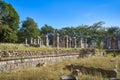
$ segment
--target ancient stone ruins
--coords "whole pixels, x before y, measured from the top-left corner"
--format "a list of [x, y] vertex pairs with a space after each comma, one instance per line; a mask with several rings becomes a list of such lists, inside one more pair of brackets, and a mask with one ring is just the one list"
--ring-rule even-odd
[[[95, 42], [95, 41], [90, 42], [92, 43], [87, 43], [87, 39], [78, 39], [75, 37], [72, 38], [67, 35], [61, 38], [59, 34], [57, 33], [55, 33], [53, 39], [53, 44], [50, 44], [50, 40], [48, 35], [47, 35], [43, 38], [38, 37], [36, 38], [30, 38], [30, 40], [26, 38], [25, 41], [25, 46], [30, 46], [39, 47], [43, 46], [50, 47], [55, 47], [55, 49], [53, 50], [45, 50], [41, 51], [37, 50], [38, 51], [32, 50], [34, 51], [24, 50], [16, 50], [4, 51], [0, 51], [0, 72], [10, 71], [10, 70], [23, 68], [30, 67], [39, 67], [44, 65], [45, 64], [51, 64], [55, 62], [58, 62], [63, 60], [74, 59], [87, 57], [92, 56], [104, 56], [104, 53], [106, 52], [101, 52], [102, 54], [98, 54], [101, 53], [97, 51], [95, 51], [95, 49], [97, 46]], [[74, 65], [68, 65], [67, 68], [74, 71], [74, 70], [78, 69], [81, 73], [84, 73], [84, 71], [87, 71], [85, 72], [93, 75], [95, 71], [96, 72], [100, 72], [103, 77], [107, 77], [112, 79], [113, 77], [117, 77], [117, 72], [113, 70], [106, 70], [98, 68], [89, 67]], [[103, 48], [108, 49], [112, 49], [111, 45], [111, 41], [108, 39], [104, 40], [103, 40], [101, 44]], [[70, 78], [74, 79], [72, 80], [77, 80], [77, 76], [72, 73], [68, 75], [65, 75], [61, 76], [60, 80], [64, 80]], [[115, 43], [115, 49], [120, 49], [120, 44], [117, 44], [120, 42], [118, 38]], [[68, 49], [64, 50], [60, 49], [60, 47], [65, 48], [71, 48], [73, 49]]]
[[[60, 48], [58, 47], [71, 48], [97, 48], [98, 47], [95, 41], [93, 39], [92, 41], [88, 43], [87, 39], [72, 37], [67, 36], [69, 35], [60, 36], [59, 33], [55, 32], [53, 36], [52, 43], [51, 45], [50, 42], [50, 37], [47, 35], [43, 36], [45, 37], [39, 38], [41, 37], [27, 39], [26, 37], [25, 41], [25, 45], [28, 46], [38, 46], [39, 47], [44, 46], [51, 47], [49, 46], [54, 47]], [[101, 41], [102, 48], [107, 49], [112, 49], [112, 43], [111, 39], [107, 38], [103, 40], [102, 39], [102, 43]], [[114, 49], [120, 49], [120, 39], [118, 38], [116, 38], [115, 41], [114, 46], [115, 44]]]

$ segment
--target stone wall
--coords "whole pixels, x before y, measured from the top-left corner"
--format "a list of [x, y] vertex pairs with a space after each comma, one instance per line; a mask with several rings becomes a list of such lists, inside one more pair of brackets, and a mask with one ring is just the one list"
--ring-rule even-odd
[[40, 64], [44, 64], [42, 63], [47, 64], [51, 64], [55, 62], [58, 62], [69, 59], [74, 59], [78, 57], [78, 55], [67, 55], [69, 56], [65, 55], [67, 56], [63, 55], [64, 56], [53, 56], [39, 57], [25, 58], [18, 58], [14, 59], [16, 58], [12, 59], [13, 58], [9, 59], [3, 59], [5, 58], [1, 59], [0, 64], [0, 72], [3, 72], [11, 70], [24, 68], [31, 67], [35, 67], [39, 65]]
[[4, 51], [0, 51], [0, 56], [3, 57], [27, 57], [36, 56], [40, 56], [53, 55], [65, 55], [78, 54], [80, 53], [80, 49], [75, 49], [65, 50], [58, 49], [54, 50], [42, 50], [44, 51], [38, 50], [32, 50], [34, 51], [30, 50], [32, 51], [28, 50], [18, 50]]
[[67, 69], [71, 71], [72, 70], [78, 69], [80, 73], [81, 72], [83, 74], [88, 74], [93, 76], [94, 75], [99, 75], [103, 77], [112, 78], [114, 77], [115, 79], [117, 76], [117, 72], [115, 70], [109, 69], [105, 69], [92, 67], [88, 67], [75, 64], [71, 64], [69, 65], [65, 65], [67, 66], [63, 69]]
[[67, 50], [58, 49], [54, 50], [42, 50], [44, 51], [38, 50], [16, 50], [4, 51], [0, 51], [0, 58], [6, 57], [10, 58], [14, 58], [15, 56], [15, 58], [19, 57], [17, 58], [22, 57], [34, 57], [49, 56], [53, 56], [58, 55], [56, 56], [63, 55], [73, 55], [71, 54], [75, 55], [74, 54], [89, 55], [100, 55], [104, 52], [100, 52], [93, 50], [95, 49], [71, 49]]
[[59, 50], [54, 50], [38, 51], [40, 50], [36, 51], [27, 51], [29, 50], [21, 51], [23, 50], [19, 51], [21, 50], [13, 51], [0, 51], [0, 72], [2, 72], [15, 69], [30, 67], [34, 67], [38, 65], [45, 64], [43, 63], [47, 64], [45, 63], [50, 64], [56, 62], [58, 62], [64, 60], [77, 58], [81, 56], [80, 54], [84, 55], [86, 55], [84, 56], [89, 55], [94, 53], [95, 54], [94, 50], [90, 51], [92, 50], [88, 51], [87, 49], [87, 53], [85, 50], [77, 49], [63, 50], [57, 49]]

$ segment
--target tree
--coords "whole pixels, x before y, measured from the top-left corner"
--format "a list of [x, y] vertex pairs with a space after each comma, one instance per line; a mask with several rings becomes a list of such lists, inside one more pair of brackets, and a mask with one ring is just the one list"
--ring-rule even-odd
[[70, 37], [76, 37], [76, 28], [72, 27], [65, 27], [59, 30], [59, 34], [62, 36], [68, 35]]
[[90, 34], [93, 39], [94, 40], [97, 36], [98, 38], [98, 30], [102, 28], [102, 25], [106, 22], [101, 21], [100, 22], [94, 23], [94, 24], [90, 26]]
[[53, 33], [54, 29], [53, 27], [46, 24], [42, 27], [41, 28], [41, 34], [43, 34], [44, 35]]
[[116, 26], [108, 28], [107, 33], [108, 37], [110, 38], [112, 42], [112, 46], [111, 46], [113, 50], [113, 56], [116, 57], [115, 48], [115, 37], [119, 31], [119, 27], [114, 27]]
[[[100, 22], [94, 23], [94, 24], [90, 26], [90, 32], [89, 30], [90, 33], [89, 34], [91, 38], [92, 41], [93, 39], [94, 43], [96, 41], [100, 41], [96, 39], [100, 39], [100, 35], [102, 34], [99, 34], [100, 29], [101, 29], [103, 24], [105, 24], [105, 22], [101, 21]], [[95, 49], [95, 45], [93, 45], [94, 47]]]
[[1, 0], [0, 1], [0, 30], [1, 28], [0, 33], [0, 42], [17, 42], [17, 31], [19, 24], [19, 15], [18, 14], [12, 6], [11, 4], [7, 4], [7, 3]]
[[54, 31], [55, 29], [53, 27], [46, 24], [42, 27], [41, 26], [41, 30], [40, 31], [43, 38], [45, 35], [48, 35], [49, 39], [49, 44], [52, 45], [53, 43], [53, 37]]
[[107, 32], [104, 30], [106, 29], [102, 27], [102, 29], [101, 27], [98, 31], [97, 29], [97, 36], [95, 42], [96, 40], [97, 49], [98, 47], [100, 54], [101, 52], [101, 51], [104, 47], [102, 43], [103, 41], [106, 37]]
[[29, 17], [27, 17], [25, 21], [22, 22], [22, 26], [19, 31], [18, 34], [19, 38], [19, 42], [24, 42], [24, 41], [26, 37], [29, 41], [31, 37], [34, 38], [38, 37], [39, 35], [40, 37], [40, 32], [37, 25], [33, 19]]

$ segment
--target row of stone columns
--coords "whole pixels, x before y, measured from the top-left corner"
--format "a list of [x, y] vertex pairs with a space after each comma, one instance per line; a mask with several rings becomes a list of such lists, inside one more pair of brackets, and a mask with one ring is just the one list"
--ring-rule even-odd
[[[31, 38], [30, 41], [30, 45], [36, 46], [34, 45], [38, 46], [42, 46], [43, 44], [43, 42], [41, 38]], [[49, 42], [48, 35], [46, 35], [45, 38], [45, 46], [49, 47], [47, 46], [49, 46]], [[28, 45], [28, 41], [26, 37], [25, 40], [25, 45]]]
[[[73, 39], [69, 38], [68, 35], [65, 35], [64, 39], [63, 37], [63, 41], [62, 39], [60, 44], [59, 35], [57, 32], [55, 35], [54, 33], [54, 42], [53, 43], [54, 47], [55, 47], [59, 48], [61, 44], [63, 46], [61, 47], [70, 48], [76, 48], [77, 46], [77, 42], [76, 37], [73, 37]], [[82, 40], [80, 44], [82, 45], [82, 47], [83, 49], [85, 45], [86, 47], [87, 48], [86, 44], [87, 45], [87, 43], [85, 44], [83, 44]]]
[[[112, 40], [108, 38], [107, 40], [106, 38], [105, 47], [105, 48], [110, 49], [112, 49]], [[114, 45], [116, 50], [116, 48], [119, 49], [120, 49], [120, 39], [118, 38], [119, 39], [115, 39], [115, 41], [113, 45]]]
[[[64, 39], [61, 41], [62, 43], [60, 43], [59, 35], [57, 32], [54, 36], [53, 46], [59, 48], [60, 46], [60, 44], [65, 45], [62, 47], [69, 48], [76, 48], [77, 46], [77, 42], [76, 37], [73, 37], [73, 39], [68, 37], [68, 35], [65, 35]], [[42, 46], [43, 44], [43, 42], [41, 38], [31, 38], [30, 41], [30, 45], [33, 46], [37, 45], [38, 46]], [[46, 35], [45, 38], [45, 46], [49, 47], [47, 46], [49, 46], [49, 42], [48, 35]], [[81, 48], [88, 48], [84, 46], [86, 46], [86, 44], [83, 44], [82, 40], [81, 39], [80, 42]], [[28, 41], [26, 37], [25, 41], [25, 45], [28, 45]], [[63, 42], [64, 44], [62, 44]]]
[[[84, 43], [82, 39], [78, 40], [77, 41], [76, 37], [71, 38], [67, 35], [65, 35], [63, 39], [60, 41], [60, 37], [58, 33], [56, 33], [54, 34], [53, 43], [53, 47], [57, 47], [57, 48], [61, 47], [70, 48], [77, 48], [78, 47], [83, 48], [87, 48], [88, 47], [87, 42], [87, 38], [85, 41], [84, 39]], [[30, 41], [30, 45], [36, 46], [34, 45], [41, 46], [43, 45], [43, 40], [39, 37], [35, 38], [31, 38]], [[49, 40], [48, 35], [46, 35], [44, 41], [45, 46], [47, 46], [48, 48], [49, 44]], [[92, 41], [92, 48], [95, 48], [95, 43], [96, 42]], [[25, 41], [25, 45], [28, 45], [28, 41], [26, 37]]]
[[25, 45], [31, 44], [29, 45], [34, 46], [41, 46], [43, 42], [42, 42], [41, 38], [32, 38], [30, 39], [30, 43], [28, 43], [28, 39], [26, 37], [25, 40]]

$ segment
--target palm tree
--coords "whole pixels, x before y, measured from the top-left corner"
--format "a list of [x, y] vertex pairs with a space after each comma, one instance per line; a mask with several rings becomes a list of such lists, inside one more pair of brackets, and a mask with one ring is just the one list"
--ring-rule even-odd
[[97, 35], [98, 35], [96, 39], [97, 47], [98, 48], [100, 53], [101, 53], [102, 48], [103, 50], [103, 46], [102, 42], [105, 37], [106, 37], [106, 33], [105, 28], [102, 28], [97, 31]]
[[119, 27], [114, 26], [109, 28], [108, 27], [107, 34], [111, 41], [112, 45], [111, 45], [113, 52], [113, 56], [116, 57], [115, 48], [115, 37], [119, 31]]
[[76, 29], [76, 34], [78, 38], [84, 39], [85, 43], [84, 41], [85, 44], [84, 47], [87, 48], [87, 40], [89, 36], [90, 30], [88, 25], [80, 25], [82, 26], [78, 26]]
[[[91, 38], [94, 42], [98, 40], [95, 39], [99, 39], [99, 38], [101, 34], [99, 31], [101, 30], [102, 26], [105, 22], [101, 21], [100, 22], [94, 23], [94, 24], [90, 26], [90, 31], [91, 33], [90, 34]], [[95, 49], [95, 45], [93, 45], [94, 47]]]

